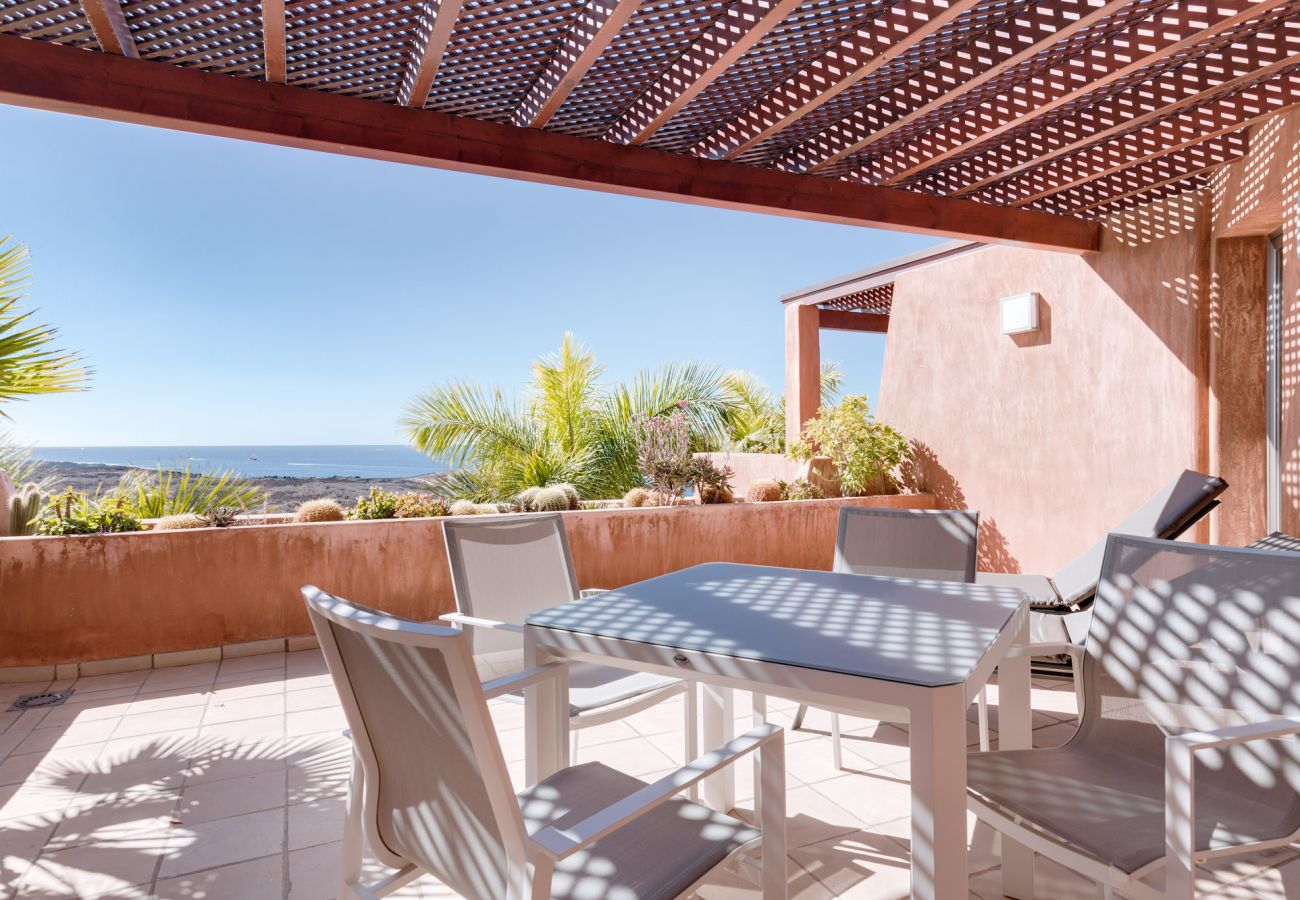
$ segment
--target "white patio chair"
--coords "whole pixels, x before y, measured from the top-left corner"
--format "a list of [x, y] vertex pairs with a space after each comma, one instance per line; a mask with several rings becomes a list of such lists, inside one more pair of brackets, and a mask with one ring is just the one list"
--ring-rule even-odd
[[[1106, 897], [1114, 890], [1136, 900], [1192, 898], [1194, 863], [1290, 843], [1300, 835], [1300, 708], [1300, 556], [1260, 549], [1210, 547], [1114, 535], [1108, 544], [1081, 664], [1085, 700], [1078, 733], [1061, 748], [992, 752], [968, 757], [969, 806], [976, 816], [1003, 834], [1004, 862], [1009, 839], [1095, 880]], [[1018, 898], [1033, 897], [1032, 866], [1020, 857], [1015, 867], [1003, 866], [1003, 892]], [[1167, 883], [1162, 892], [1147, 880], [1163, 869]]]
[[[457, 612], [442, 616], [442, 620], [468, 629], [476, 662], [483, 681], [523, 669], [522, 623], [529, 614], [596, 592], [579, 590], [561, 514], [553, 513], [473, 521], [448, 521], [443, 523]], [[569, 667], [571, 750], [576, 763], [580, 731], [630, 716], [677, 695], [684, 695], [683, 763], [694, 758], [698, 752], [696, 692], [693, 683], [650, 673], [640, 673], [589, 663], [572, 663]], [[515, 693], [508, 698], [521, 702], [523, 694]]]
[[[774, 725], [762, 725], [650, 785], [595, 762], [569, 768], [515, 794], [488, 710], [487, 700], [566, 673], [563, 664], [552, 664], [481, 685], [464, 631], [405, 620], [339, 599], [308, 585], [302, 594], [351, 730], [354, 760], [342, 851], [341, 899], [383, 897], [427, 873], [470, 900], [665, 898], [685, 893], [727, 857], [763, 842], [762, 881], [765, 897], [786, 897], [783, 731]], [[759, 829], [676, 796], [692, 784], [756, 750], [764, 779]], [[378, 861], [398, 871], [376, 884], [361, 883], [363, 853], [367, 843]]]
[[[902, 578], [966, 582], [972, 582], [976, 574], [979, 512], [967, 510], [899, 510], [843, 506], [840, 510], [833, 571], [854, 574]], [[843, 768], [839, 712], [831, 711], [832, 758], [836, 769]], [[985, 750], [988, 744], [988, 721], [986, 693], [982, 690], [979, 697], [981, 739]], [[906, 721], [905, 710], [881, 710], [881, 718], [888, 721]], [[796, 730], [802, 726], [809, 706], [803, 704], [798, 707], [793, 725]]]

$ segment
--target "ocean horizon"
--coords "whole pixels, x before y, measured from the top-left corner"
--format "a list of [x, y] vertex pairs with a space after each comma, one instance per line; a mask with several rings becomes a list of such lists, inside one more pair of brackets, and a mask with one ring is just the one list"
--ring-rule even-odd
[[348, 476], [378, 478], [406, 478], [442, 471], [445, 467], [406, 445], [220, 445], [32, 447], [32, 457], [44, 461], [85, 465], [104, 465], [180, 469], [188, 465], [191, 471], [233, 470], [246, 477], [321, 477]]

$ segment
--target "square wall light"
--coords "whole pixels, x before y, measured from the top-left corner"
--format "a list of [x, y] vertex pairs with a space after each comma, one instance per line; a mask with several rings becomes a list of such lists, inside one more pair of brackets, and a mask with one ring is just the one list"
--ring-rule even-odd
[[1000, 302], [1001, 310], [1001, 335], [1013, 335], [1034, 332], [1039, 329], [1039, 306], [1040, 296], [1036, 291], [1002, 298]]

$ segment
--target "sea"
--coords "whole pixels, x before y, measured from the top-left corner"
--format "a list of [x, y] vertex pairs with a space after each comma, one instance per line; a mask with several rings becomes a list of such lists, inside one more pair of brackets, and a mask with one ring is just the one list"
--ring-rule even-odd
[[298, 445], [35, 447], [32, 452], [35, 458], [54, 462], [180, 469], [188, 465], [192, 472], [233, 470], [246, 477], [317, 477], [350, 476], [378, 478], [406, 478], [443, 471], [446, 467], [404, 444], [380, 445]]

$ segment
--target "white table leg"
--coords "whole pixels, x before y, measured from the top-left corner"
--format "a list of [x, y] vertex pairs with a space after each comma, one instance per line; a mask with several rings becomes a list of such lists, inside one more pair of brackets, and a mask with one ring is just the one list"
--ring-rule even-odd
[[[702, 683], [702, 720], [703, 750], [708, 751], [723, 746], [735, 737], [734, 693], [733, 689]], [[734, 767], [728, 766], [703, 781], [703, 796], [706, 804], [721, 812], [729, 812], [735, 805]]]
[[[1029, 749], [1032, 745], [1032, 713], [1030, 659], [1029, 655], [1015, 655], [1002, 659], [998, 671], [999, 750]], [[1027, 847], [1002, 834], [1000, 842], [1002, 890], [1005, 896], [1022, 900], [1034, 900], [1033, 852]], [[1029, 628], [1026, 623], [1016, 640], [1022, 646], [1029, 643]]]
[[912, 896], [915, 900], [945, 900], [968, 897], [965, 689], [961, 684], [926, 691], [927, 702], [911, 708], [910, 737], [912, 807], [912, 840], [911, 844]]
[[[568, 687], [567, 669], [556, 677], [545, 679], [525, 689], [525, 779], [530, 786], [553, 774], [568, 765], [569, 756]], [[549, 661], [549, 656], [544, 649], [537, 646], [531, 633], [525, 632], [525, 666], [531, 669]]]

